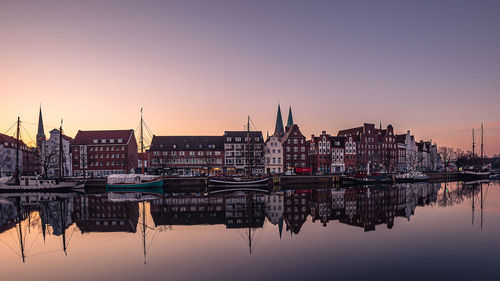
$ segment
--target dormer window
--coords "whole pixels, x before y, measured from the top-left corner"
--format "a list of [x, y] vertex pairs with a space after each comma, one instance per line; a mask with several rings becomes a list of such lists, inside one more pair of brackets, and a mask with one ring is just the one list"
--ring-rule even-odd
[[98, 139], [93, 139], [93, 143], [96, 144], [98, 143]]
[[241, 139], [240, 137], [236, 137], [235, 140], [236, 141], [238, 142], [242, 140]]
[[118, 143], [122, 143], [123, 141], [124, 140], [120, 138], [119, 140], [118, 138]]
[[105, 144], [106, 143], [106, 139], [101, 139], [101, 143]]
[[115, 140], [114, 139], [110, 139], [109, 141], [110, 143], [114, 143]]
[[227, 137], [227, 141], [230, 142], [232, 140], [231, 137]]

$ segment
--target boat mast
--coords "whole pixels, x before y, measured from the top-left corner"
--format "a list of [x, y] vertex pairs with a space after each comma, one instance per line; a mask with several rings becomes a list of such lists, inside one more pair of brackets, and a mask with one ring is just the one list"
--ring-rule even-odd
[[20, 185], [20, 180], [19, 176], [20, 172], [19, 167], [19, 158], [20, 136], [20, 117], [18, 116], [17, 124], [16, 139], [16, 160], [15, 179], [15, 183], [16, 185]]
[[142, 231], [143, 237], [143, 247], [144, 261], [145, 266], [146, 264], [146, 253], [147, 255], [146, 246], [146, 229], [145, 212], [145, 203], [143, 200], [142, 205], [142, 216], [143, 220], [142, 224], [143, 228]]
[[475, 154], [475, 140], [474, 129], [472, 129], [472, 166], [474, 170], [475, 168], [475, 160], [474, 162]]
[[483, 167], [483, 163], [484, 159], [483, 161], [484, 153], [484, 146], [483, 142], [484, 136], [484, 132], [483, 123], [481, 123], [481, 146], [480, 150], [481, 155], [480, 162], [481, 166], [480, 167], [480, 171], [482, 171]]
[[63, 139], [62, 128], [63, 119], [61, 119], [61, 123], [59, 131], [59, 181], [61, 181], [62, 182], [64, 177], [63, 168], [63, 144], [62, 137]]
[[141, 174], [144, 174], [144, 156], [143, 152], [144, 148], [143, 129], [143, 110], [141, 106], [141, 111], [140, 130], [140, 137], [141, 155]]
[[250, 116], [248, 116], [247, 123], [247, 161], [246, 165], [247, 171], [247, 176], [249, 177], [251, 176], [250, 163]]

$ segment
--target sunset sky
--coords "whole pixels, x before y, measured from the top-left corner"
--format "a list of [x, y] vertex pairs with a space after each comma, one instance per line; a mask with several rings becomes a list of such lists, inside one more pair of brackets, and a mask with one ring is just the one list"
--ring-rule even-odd
[[73, 137], [79, 129], [136, 129], [139, 123], [140, 107], [144, 107], [144, 118], [155, 135], [181, 135], [222, 134], [224, 130], [241, 130], [249, 114], [258, 130], [273, 132], [277, 106], [281, 102], [284, 121], [291, 104], [295, 121], [307, 137], [325, 130], [335, 135], [340, 129], [358, 126], [364, 122], [393, 124], [398, 134], [410, 129], [417, 139], [431, 140], [441, 145], [471, 149], [471, 128], [485, 124], [487, 154], [500, 154], [500, 1], [170, 1], [34, 1], [0, 0], [0, 132], [4, 133], [19, 117], [34, 140], [40, 102], [43, 110], [46, 134], [64, 118], [65, 133]]

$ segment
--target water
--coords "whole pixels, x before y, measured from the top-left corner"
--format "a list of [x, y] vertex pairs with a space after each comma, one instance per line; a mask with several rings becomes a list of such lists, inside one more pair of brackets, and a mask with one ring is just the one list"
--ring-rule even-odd
[[305, 190], [264, 193], [231, 193], [212, 195], [167, 195], [110, 193], [106, 194], [34, 194], [28, 195], [0, 194], [0, 280], [257, 280], [332, 280], [500, 280], [500, 182], [479, 185], [465, 185], [461, 183], [437, 184], [409, 184], [383, 188], [359, 188], [344, 190]]

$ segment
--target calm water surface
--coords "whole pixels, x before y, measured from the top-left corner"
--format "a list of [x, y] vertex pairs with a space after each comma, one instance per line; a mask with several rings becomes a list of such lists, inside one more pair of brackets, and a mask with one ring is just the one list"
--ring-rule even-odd
[[208, 195], [163, 195], [127, 193], [77, 194], [0, 194], [0, 280], [266, 280], [500, 280], [500, 182], [492, 182], [467, 186], [463, 183], [433, 184], [424, 183], [372, 188], [357, 188], [342, 190], [301, 190], [266, 193], [224, 193]]

